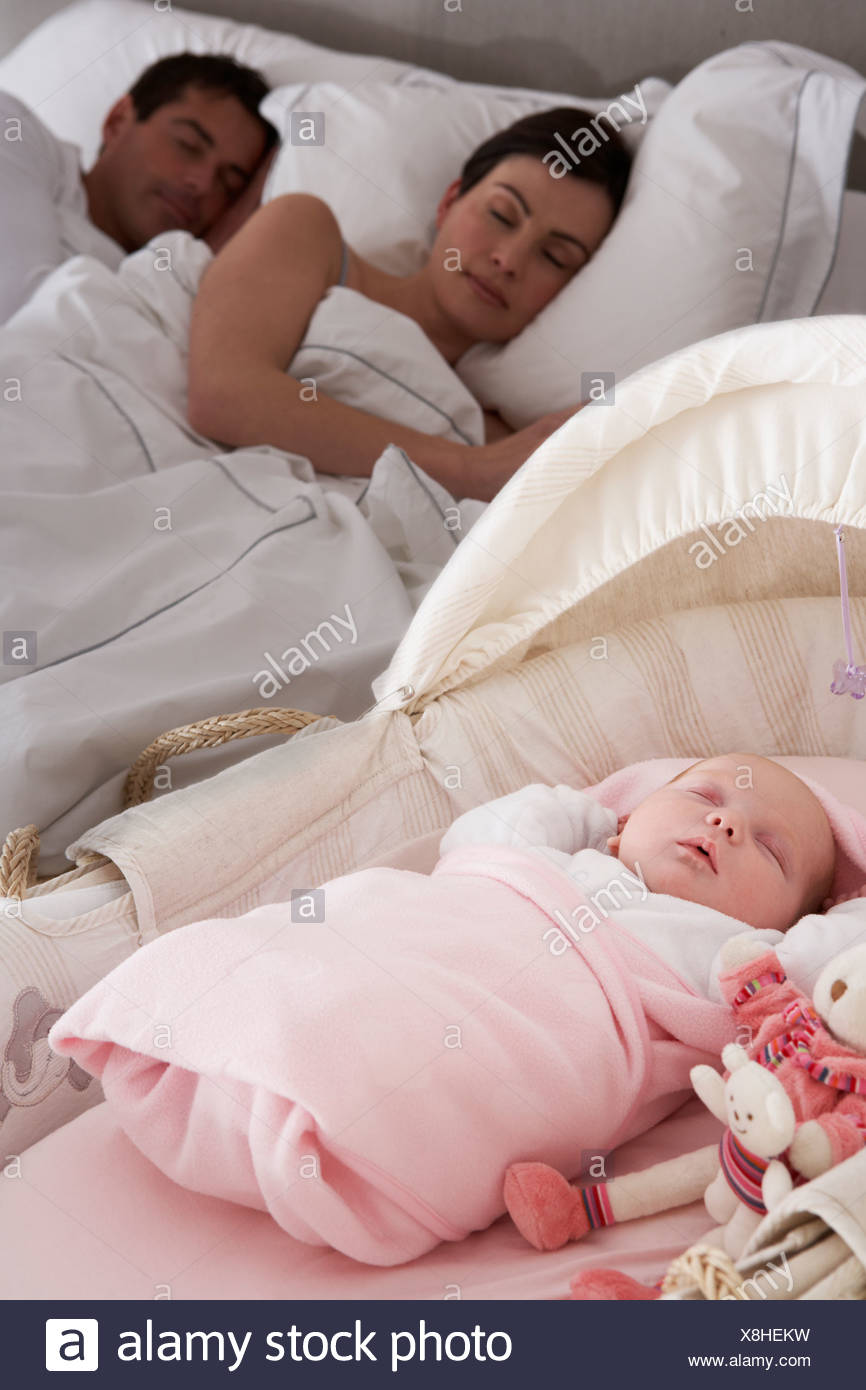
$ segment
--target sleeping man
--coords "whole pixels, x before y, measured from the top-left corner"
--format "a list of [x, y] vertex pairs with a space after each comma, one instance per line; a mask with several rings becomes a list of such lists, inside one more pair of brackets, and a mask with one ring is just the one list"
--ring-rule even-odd
[[298, 904], [264, 904], [238, 917], [195, 922], [153, 940], [82, 997], [50, 1030], [49, 1045], [99, 1078], [119, 1124], [144, 1154], [181, 1185], [267, 1211], [293, 1237], [375, 1264], [399, 1264], [487, 1226], [503, 1212], [502, 1177], [514, 1161], [542, 1161], [573, 1177], [586, 1153], [603, 1154], [649, 1129], [685, 1100], [692, 1065], [715, 1062], [738, 1028], [716, 981], [722, 945], [748, 927], [774, 947], [790, 978], [804, 984], [863, 929], [862, 901], [835, 903], [864, 871], [866, 826], [824, 790], [769, 759], [741, 753], [700, 761], [661, 785], [654, 763], [632, 765], [594, 791], [534, 785], [464, 813], [447, 830], [431, 875], [380, 866], [334, 878]]
[[259, 73], [226, 56], [183, 53], [153, 63], [111, 108], [103, 122], [101, 151], [89, 172], [81, 171], [79, 147], [56, 138], [27, 106], [9, 93], [0, 92], [0, 240], [3, 250], [0, 272], [0, 323], [7, 320], [51, 271], [72, 255], [87, 253], [115, 270], [123, 257], [160, 233], [176, 227], [205, 238], [216, 251], [257, 206], [276, 131], [257, 111], [268, 89]]

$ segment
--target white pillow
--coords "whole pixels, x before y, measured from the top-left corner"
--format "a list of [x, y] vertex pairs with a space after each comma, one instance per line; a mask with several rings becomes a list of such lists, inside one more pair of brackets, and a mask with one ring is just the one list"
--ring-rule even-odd
[[[528, 114], [558, 106], [583, 107], [595, 113], [608, 106], [611, 98], [590, 98], [458, 82], [440, 75], [415, 73], [397, 84], [368, 81], [347, 88], [334, 81], [273, 91], [262, 105], [262, 112], [281, 130], [285, 141], [273, 165], [262, 201], [299, 190], [317, 195], [329, 204], [349, 244], [362, 256], [395, 275], [410, 275], [422, 267], [435, 238], [435, 212], [444, 190], [457, 177], [466, 158], [492, 134]], [[647, 127], [641, 116], [641, 103], [650, 117], [660, 107], [671, 87], [660, 79], [650, 77], [631, 90], [631, 104], [622, 109], [634, 118], [621, 129], [626, 143], [636, 149]], [[300, 121], [301, 113], [317, 113], [318, 123]], [[324, 144], [313, 144], [309, 137], [319, 138], [323, 124]]]
[[0, 89], [10, 91], [38, 112], [40, 119], [59, 137], [81, 145], [86, 167], [97, 156], [101, 123], [110, 105], [130, 87], [146, 66], [174, 52], [225, 53], [259, 70], [270, 86], [329, 78], [350, 85], [371, 76], [379, 81], [395, 81], [409, 74], [427, 73], [414, 65], [374, 56], [342, 53], [298, 38], [229, 19], [136, 0], [80, 0], [47, 19], [0, 61]]
[[[650, 125], [638, 151], [621, 213], [596, 255], [519, 336], [504, 345], [476, 344], [461, 357], [455, 370], [485, 407], [495, 407], [517, 429], [542, 414], [603, 395], [612, 404], [610, 386], [639, 368], [689, 344], [750, 323], [810, 316], [830, 274], [841, 215], [849, 147], [866, 82], [851, 68], [797, 46], [781, 43], [748, 43], [703, 62], [676, 87]], [[378, 151], [383, 166], [390, 154]]]

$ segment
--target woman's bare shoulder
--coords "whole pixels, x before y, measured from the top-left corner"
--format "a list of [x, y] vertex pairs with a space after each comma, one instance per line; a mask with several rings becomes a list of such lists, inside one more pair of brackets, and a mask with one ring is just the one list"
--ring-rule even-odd
[[327, 202], [315, 195], [302, 192], [281, 194], [261, 207], [256, 214], [266, 244], [276, 255], [285, 256], [287, 247], [291, 247], [293, 254], [303, 254], [308, 268], [321, 267], [327, 284], [336, 283], [339, 278], [342, 261], [343, 239], [338, 222]]

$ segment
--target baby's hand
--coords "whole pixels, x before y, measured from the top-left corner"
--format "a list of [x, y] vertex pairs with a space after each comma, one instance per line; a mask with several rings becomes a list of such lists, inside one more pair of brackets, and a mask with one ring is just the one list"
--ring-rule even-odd
[[616, 835], [607, 838], [605, 843], [608, 850], [612, 854], [617, 853], [613, 846], [616, 844], [618, 850], [618, 840], [621, 836], [629, 816], [623, 814], [618, 816]]
[[829, 897], [823, 901], [822, 910], [825, 912], [842, 903], [866, 896], [866, 884], [863, 884], [859, 889], [835, 898]]

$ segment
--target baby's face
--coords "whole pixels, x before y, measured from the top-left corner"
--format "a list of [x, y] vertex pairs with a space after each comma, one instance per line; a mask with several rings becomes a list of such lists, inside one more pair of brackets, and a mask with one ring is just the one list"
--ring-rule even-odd
[[829, 891], [836, 856], [831, 828], [823, 809], [804, 782], [775, 762], [753, 755], [734, 754], [711, 759], [696, 765], [643, 801], [630, 815], [621, 833], [610, 841], [611, 850], [633, 871], [637, 863], [649, 889], [713, 907], [754, 927], [785, 931]]

